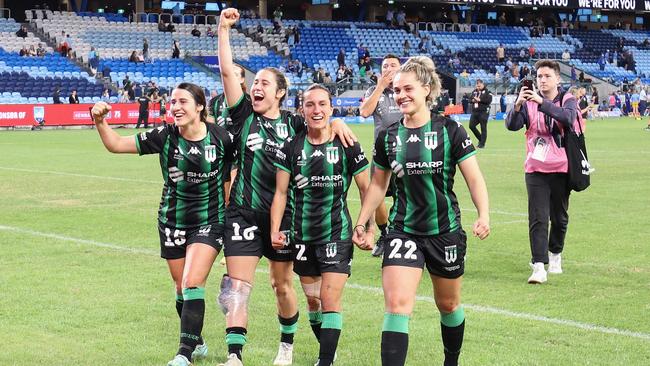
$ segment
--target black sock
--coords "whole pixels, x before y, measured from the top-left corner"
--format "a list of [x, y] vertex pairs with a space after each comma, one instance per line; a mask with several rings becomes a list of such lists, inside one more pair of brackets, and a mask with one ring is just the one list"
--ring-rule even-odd
[[400, 314], [386, 313], [384, 317], [381, 345], [381, 357], [383, 366], [403, 366], [405, 363], [408, 347], [409, 336], [408, 331], [409, 315]]
[[461, 324], [455, 327], [449, 327], [441, 323], [441, 331], [444, 348], [445, 359], [444, 366], [457, 366], [463, 340], [465, 321], [463, 320]]
[[292, 345], [294, 341], [294, 335], [297, 329], [298, 320], [299, 316], [299, 311], [293, 317], [289, 318], [284, 318], [278, 315], [278, 319], [281, 326], [281, 342], [287, 343]]
[[342, 327], [342, 315], [338, 312], [323, 312], [323, 321], [320, 333], [321, 337], [320, 342], [319, 358], [320, 362], [319, 365], [324, 366], [329, 366], [333, 363]]
[[246, 342], [246, 335], [247, 331], [246, 328], [240, 327], [230, 327], [226, 329], [226, 341], [228, 348], [228, 354], [235, 353], [239, 359], [242, 360], [242, 353], [243, 347]]
[[184, 356], [191, 361], [192, 353], [200, 341], [203, 324], [205, 309], [205, 289], [199, 287], [183, 288], [183, 303], [181, 317], [181, 326], [180, 343], [178, 353]]
[[[175, 304], [178, 316], [181, 318], [183, 306], [183, 299], [182, 295], [176, 294], [176, 300]], [[204, 342], [201, 336], [198, 343], [200, 345], [204, 343]]]
[[313, 311], [315, 312], [310, 311], [308, 315], [309, 317], [310, 325], [315, 336], [318, 341], [320, 342], [321, 331], [322, 319], [322, 312], [320, 311]]

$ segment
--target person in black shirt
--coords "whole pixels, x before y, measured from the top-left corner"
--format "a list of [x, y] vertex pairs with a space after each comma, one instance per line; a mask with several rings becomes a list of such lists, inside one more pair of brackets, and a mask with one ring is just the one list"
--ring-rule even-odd
[[144, 128], [148, 128], [149, 103], [151, 102], [151, 98], [146, 95], [142, 95], [136, 99], [139, 104], [139, 113], [137, 123], [135, 129], [139, 128], [142, 121], [144, 124]]
[[234, 152], [233, 142], [228, 132], [214, 124], [209, 124], [205, 121], [207, 114], [205, 97], [202, 88], [193, 84], [181, 83], [172, 91], [171, 110], [174, 117], [174, 124], [160, 127], [131, 136], [119, 136], [104, 120], [111, 106], [101, 101], [93, 106], [91, 113], [102, 141], [107, 150], [113, 153], [150, 154], [159, 154], [164, 186], [158, 216], [158, 226], [161, 257], [166, 260], [176, 291], [176, 310], [180, 318], [180, 340], [177, 354], [167, 365], [180, 366], [189, 366], [194, 358], [207, 356], [207, 348], [201, 336], [205, 309], [205, 286], [211, 267], [222, 246], [225, 215], [225, 202], [224, 179], [228, 173]]
[[353, 242], [363, 244], [366, 240], [365, 225], [385, 195], [392, 174], [396, 177], [395, 203], [391, 209], [391, 222], [382, 267], [382, 282], [385, 299], [385, 310], [381, 346], [382, 366], [401, 366], [405, 364], [408, 347], [408, 327], [424, 265], [432, 280], [435, 302], [440, 313], [441, 330], [446, 366], [457, 366], [463, 340], [465, 320], [461, 299], [461, 284], [465, 266], [466, 236], [461, 224], [460, 210], [454, 189], [454, 177], [457, 166], [461, 170], [479, 215], [472, 228], [473, 234], [483, 240], [490, 234], [488, 195], [485, 182], [479, 168], [471, 138], [459, 123], [430, 111], [431, 105], [440, 92], [441, 82], [429, 57], [418, 56], [409, 59], [395, 76], [393, 83], [394, 97], [403, 115], [401, 120], [379, 133], [375, 143], [373, 163], [377, 168], [365, 197], [354, 230]]
[[56, 87], [53, 93], [53, 97], [52, 95], [53, 100], [53, 104], [61, 104], [63, 103], [60, 98], [60, 87]]
[[26, 38], [28, 35], [28, 33], [26, 28], [23, 24], [20, 29], [15, 33], [17, 37], [24, 38]]
[[77, 91], [73, 89], [69, 97], [69, 103], [72, 104], [79, 104], [79, 100], [77, 95]]
[[[477, 79], [476, 84], [476, 88], [473, 92], [470, 101], [473, 108], [470, 119], [470, 129], [479, 141], [477, 148], [484, 148], [487, 138], [487, 124], [489, 116], [489, 110], [492, 100], [492, 96], [486, 88], [484, 83], [481, 79]], [[476, 127], [479, 123], [481, 127], [480, 133]]]

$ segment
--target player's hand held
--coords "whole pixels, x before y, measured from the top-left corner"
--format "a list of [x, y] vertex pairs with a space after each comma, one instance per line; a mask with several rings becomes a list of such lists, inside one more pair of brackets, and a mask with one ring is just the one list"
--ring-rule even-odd
[[489, 236], [490, 232], [489, 219], [484, 219], [486, 218], [479, 217], [475, 222], [472, 228], [473, 234], [473, 235], [477, 237], [481, 240], [483, 240]]
[[110, 105], [104, 102], [97, 102], [91, 109], [91, 117], [92, 119], [96, 124], [103, 123], [105, 117], [109, 112], [112, 108]]
[[277, 250], [281, 249], [285, 246], [286, 240], [286, 235], [282, 232], [273, 232], [272, 231], [271, 236], [272, 247]]
[[345, 148], [355, 145], [353, 144], [358, 140], [356, 136], [343, 120], [339, 118], [335, 118], [331, 123], [332, 128], [331, 131], [330, 142], [334, 140], [335, 136], [338, 136]]
[[219, 24], [220, 27], [228, 28], [232, 28], [237, 21], [239, 20], [240, 16], [240, 15], [237, 9], [233, 8], [227, 8], [221, 12]]
[[358, 225], [354, 228], [353, 232], [353, 236], [352, 240], [355, 245], [362, 249], [367, 246], [366, 235], [365, 227], [362, 225]]
[[365, 237], [365, 245], [363, 246], [359, 246], [360, 249], [365, 250], [372, 250], [374, 247], [374, 237], [375, 231], [376, 230], [373, 229], [366, 231], [364, 235]]

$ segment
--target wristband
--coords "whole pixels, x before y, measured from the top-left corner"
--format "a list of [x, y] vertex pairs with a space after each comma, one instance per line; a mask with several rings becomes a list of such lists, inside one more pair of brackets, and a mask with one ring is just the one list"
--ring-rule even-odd
[[362, 227], [364, 232], [366, 231], [366, 226], [364, 225], [357, 225], [353, 228], [353, 232], [354, 230], [356, 233], [356, 228], [361, 227]]

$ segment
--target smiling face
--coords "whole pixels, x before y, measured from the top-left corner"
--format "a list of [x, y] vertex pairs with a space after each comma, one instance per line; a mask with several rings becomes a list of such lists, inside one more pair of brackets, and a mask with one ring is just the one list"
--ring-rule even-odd
[[254, 111], [260, 114], [264, 114], [271, 110], [279, 108], [279, 103], [281, 99], [287, 91], [283, 89], [278, 89], [278, 85], [276, 76], [272, 71], [266, 70], [260, 70], [256, 75], [250, 91], [250, 95], [252, 102]]
[[393, 81], [394, 98], [400, 109], [400, 112], [406, 115], [413, 115], [423, 108], [427, 109], [426, 98], [430, 92], [430, 87], [427, 85], [423, 85], [416, 77], [415, 72], [398, 72]]
[[193, 123], [199, 123], [201, 114], [204, 108], [204, 105], [197, 104], [192, 94], [186, 90], [177, 88], [173, 90], [171, 97], [171, 112], [174, 118], [175, 125], [179, 127], [186, 127]]
[[327, 128], [328, 123], [333, 111], [329, 93], [325, 90], [316, 87], [315, 89], [309, 90], [303, 94], [303, 114], [307, 122], [307, 125], [310, 130]]

